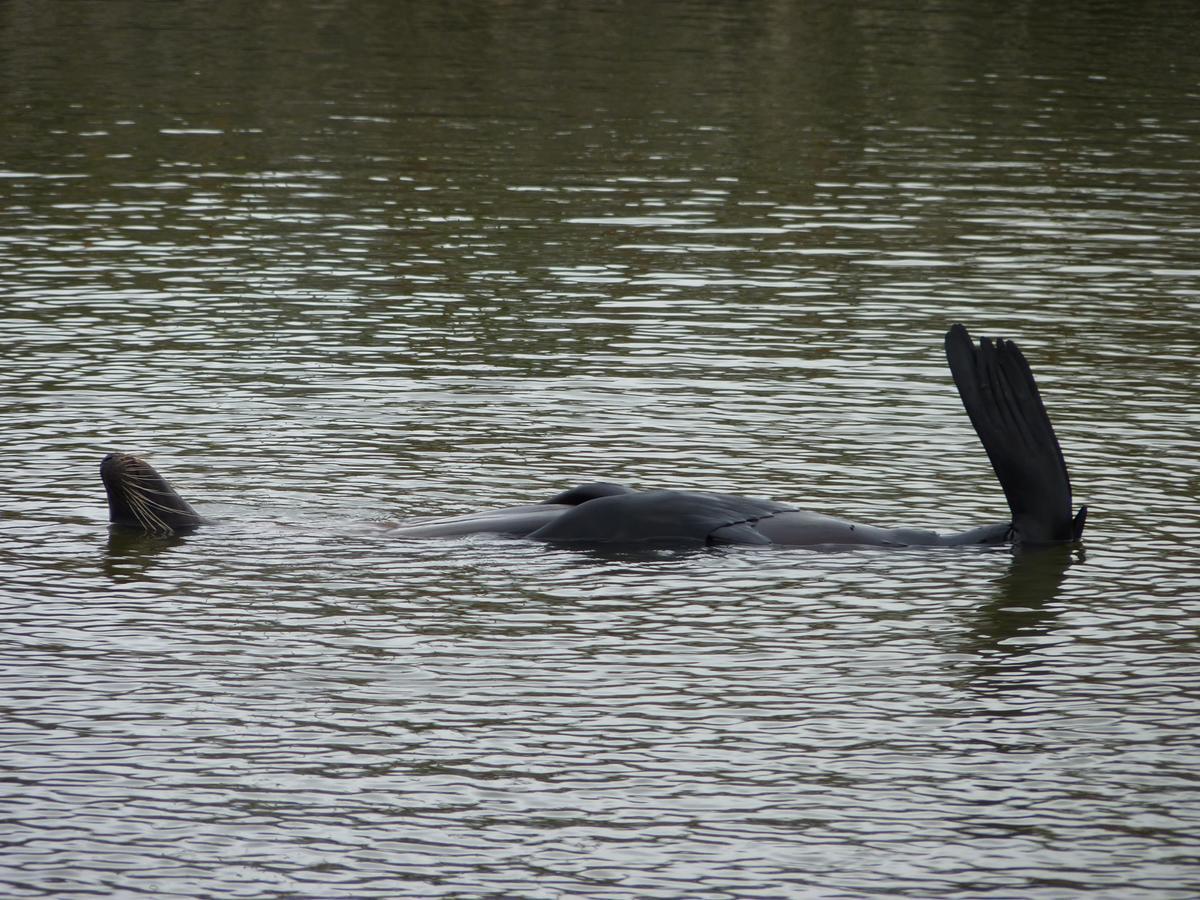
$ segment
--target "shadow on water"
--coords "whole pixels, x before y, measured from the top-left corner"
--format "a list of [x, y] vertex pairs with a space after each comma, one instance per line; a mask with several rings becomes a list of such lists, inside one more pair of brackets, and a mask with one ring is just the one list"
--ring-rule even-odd
[[105, 575], [114, 580], [124, 582], [139, 581], [163, 553], [186, 542], [186, 535], [152, 535], [111, 526], [102, 562], [102, 569]]
[[665, 562], [694, 557], [710, 552], [714, 549], [707, 544], [671, 542], [652, 543], [610, 543], [546, 544], [548, 550], [555, 553], [572, 555], [581, 560], [603, 563], [644, 563]]
[[969, 648], [982, 664], [981, 675], [997, 674], [1000, 670], [1010, 671], [1014, 660], [1030, 653], [1041, 645], [1041, 639], [1052, 631], [1059, 611], [1050, 604], [1058, 597], [1069, 568], [1085, 559], [1082, 547], [1050, 546], [1034, 548], [1013, 548], [1011, 565], [995, 583], [992, 599], [979, 608], [969, 620], [971, 627]]

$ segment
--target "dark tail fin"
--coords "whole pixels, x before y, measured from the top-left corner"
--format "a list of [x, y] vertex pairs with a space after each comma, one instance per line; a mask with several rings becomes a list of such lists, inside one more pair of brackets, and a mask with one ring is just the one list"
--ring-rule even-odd
[[988, 455], [1011, 508], [1015, 541], [1039, 544], [1078, 541], [1087, 515], [1085, 506], [1072, 518], [1071, 486], [1063, 456], [1028, 363], [1012, 341], [982, 339], [977, 348], [965, 328], [957, 323], [947, 333], [945, 345], [948, 363], [965, 408]]

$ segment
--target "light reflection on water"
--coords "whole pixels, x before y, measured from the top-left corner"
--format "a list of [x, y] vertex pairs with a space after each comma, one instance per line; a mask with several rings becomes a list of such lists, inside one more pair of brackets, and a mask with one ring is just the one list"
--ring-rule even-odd
[[[923, 69], [883, 21], [817, 22], [820, 35], [865, 41], [861, 54], [896, 78], [890, 95], [867, 68], [817, 92], [754, 67], [777, 56], [701, 3], [670, 22], [663, 48], [624, 73], [591, 46], [563, 86], [528, 52], [519, 67], [438, 41], [408, 56], [319, 57], [359, 88], [281, 85], [279, 103], [244, 109], [228, 86], [159, 75], [200, 111], [224, 102], [230, 121], [136, 106], [124, 81], [99, 98], [73, 76], [64, 48], [90, 38], [63, 25], [55, 39], [18, 3], [28, 75], [6, 79], [15, 124], [0, 142], [1, 433], [8, 456], [0, 537], [5, 818], [14, 837], [0, 872], [13, 896], [129, 894], [650, 896], [851, 895], [1189, 896], [1195, 893], [1197, 521], [1195, 112], [1179, 88], [1200, 56], [1176, 56], [1169, 82], [1151, 59], [1028, 48], [1031, 59], [941, 57]], [[1000, 550], [586, 554], [508, 540], [393, 542], [378, 523], [537, 499], [584, 478], [764, 495], [869, 521], [953, 529], [999, 519], [1004, 503], [952, 389], [938, 346], [947, 324], [1016, 336], [1031, 358], [1091, 521], [1084, 550], [1023, 556]], [[221, 524], [174, 541], [108, 535], [96, 465], [112, 448], [144, 453]], [[167, 20], [145, 25], [202, 72], [223, 71], [231, 53], [210, 24], [193, 23], [194, 46]], [[754, 64], [703, 73], [707, 105], [673, 67], [711, 46]], [[545, 47], [499, 14], [487, 24], [435, 22], [435, 34], [503, 34], [516, 48]], [[606, 82], [646, 72], [667, 86], [649, 110]], [[578, 46], [601, 20], [632, 41], [601, 8], [564, 18], [563, 46]], [[297, 35], [227, 12], [245, 42]], [[119, 10], [86, 33], [119, 43], [128, 26]], [[12, 84], [64, 102], [13, 106]], [[478, 65], [490, 76], [468, 91], [454, 80]], [[915, 32], [941, 36], [948, 23], [920, 18]], [[502, 114], [494, 92], [512, 90], [518, 109]], [[1101, 45], [1115, 24], [1087, 18]], [[1130, 107], [1130, 65], [1144, 87]]]

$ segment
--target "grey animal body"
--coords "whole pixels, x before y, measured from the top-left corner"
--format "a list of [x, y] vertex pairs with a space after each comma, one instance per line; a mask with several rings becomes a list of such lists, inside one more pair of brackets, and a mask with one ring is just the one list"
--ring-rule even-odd
[[[773, 501], [714, 493], [666, 490], [638, 490], [602, 482], [581, 485], [537, 503], [451, 517], [410, 521], [391, 528], [389, 533], [402, 538], [446, 538], [474, 534], [497, 534], [567, 546], [628, 545], [645, 546], [756, 545], [809, 546], [953, 546], [1002, 543], [1049, 544], [1079, 541], [1086, 516], [1086, 506], [1073, 516], [1070, 482], [1063, 456], [1026, 359], [1012, 341], [982, 339], [977, 346], [962, 325], [954, 325], [945, 339], [947, 360], [964, 405], [1004, 491], [1011, 515], [1008, 520], [958, 533], [942, 534], [915, 528], [887, 528], [852, 522]], [[101, 465], [113, 526], [164, 534], [185, 532], [208, 523], [148, 463], [127, 454], [108, 454]]]
[[1011, 528], [1008, 522], [947, 535], [915, 528], [883, 528], [799, 509], [783, 503], [714, 493], [666, 490], [636, 491], [626, 488], [576, 505], [545, 502], [456, 517], [433, 519], [403, 524], [392, 529], [392, 534], [413, 538], [450, 537], [483, 532], [499, 533], [558, 544], [595, 545], [726, 545], [733, 544], [807, 546], [836, 545], [901, 546], [942, 546], [1004, 542]]

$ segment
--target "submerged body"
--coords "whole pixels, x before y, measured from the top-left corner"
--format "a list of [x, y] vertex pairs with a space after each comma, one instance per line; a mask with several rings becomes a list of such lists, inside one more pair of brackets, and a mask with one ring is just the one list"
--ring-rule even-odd
[[868, 525], [768, 501], [712, 493], [667, 490], [641, 491], [626, 489], [622, 494], [593, 499], [575, 506], [550, 501], [454, 517], [434, 518], [401, 524], [389, 530], [392, 535], [410, 538], [452, 537], [480, 533], [500, 534], [560, 544], [595, 545], [760, 545], [811, 546], [859, 545], [887, 547], [912, 546], [949, 546], [1002, 543], [1010, 537], [1011, 523], [1005, 522], [946, 535], [917, 528], [886, 528]]
[[[946, 535], [916, 528], [885, 528], [851, 522], [772, 501], [712, 493], [665, 490], [640, 491], [608, 483], [584, 484], [538, 503], [447, 518], [417, 520], [393, 527], [390, 533], [405, 538], [453, 537], [471, 534], [496, 534], [566, 545], [622, 545], [949, 546], [1011, 542], [1035, 544], [1067, 542], [1080, 539], [1087, 507], [1073, 517], [1070, 484], [1062, 454], [1029, 367], [1020, 351], [1011, 342], [982, 340], [976, 347], [963, 327], [956, 324], [946, 336], [946, 354], [959, 393], [1005, 493], [1012, 520]], [[114, 525], [167, 534], [190, 530], [206, 522], [153, 468], [139, 458], [111, 453], [100, 466]]]

